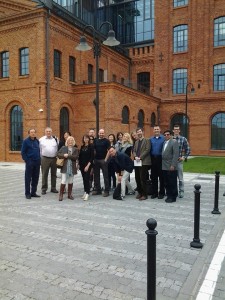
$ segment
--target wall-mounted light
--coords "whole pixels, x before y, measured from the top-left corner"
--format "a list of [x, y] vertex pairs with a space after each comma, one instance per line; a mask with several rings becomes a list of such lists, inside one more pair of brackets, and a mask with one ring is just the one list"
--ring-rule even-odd
[[37, 111], [42, 112], [43, 112], [43, 109], [41, 108]]

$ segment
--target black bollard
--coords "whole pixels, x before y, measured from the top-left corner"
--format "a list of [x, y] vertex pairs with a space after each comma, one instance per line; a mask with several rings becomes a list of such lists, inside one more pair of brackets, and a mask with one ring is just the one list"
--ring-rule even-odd
[[147, 300], [156, 300], [156, 236], [158, 233], [155, 229], [157, 225], [157, 223], [155, 219], [150, 218], [146, 221], [146, 225], [149, 229], [144, 232], [147, 234]]
[[220, 175], [220, 171], [215, 171], [215, 191], [214, 204], [214, 208], [212, 212], [210, 213], [215, 214], [221, 214], [221, 212], [220, 212], [218, 207], [219, 191], [219, 183]]
[[199, 232], [200, 214], [200, 196], [201, 190], [200, 192], [201, 185], [197, 184], [196, 183], [194, 187], [195, 189], [194, 194], [195, 192], [195, 197], [194, 202], [195, 200], [194, 211], [194, 236], [193, 240], [190, 244], [191, 247], [196, 248], [202, 248], [203, 246], [203, 245], [200, 241], [199, 236]]

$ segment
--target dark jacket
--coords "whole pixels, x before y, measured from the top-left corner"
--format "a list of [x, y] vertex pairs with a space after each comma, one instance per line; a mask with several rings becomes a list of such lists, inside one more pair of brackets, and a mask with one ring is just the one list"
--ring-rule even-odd
[[39, 142], [37, 138], [32, 139], [29, 137], [25, 139], [22, 144], [21, 154], [24, 161], [26, 162], [30, 160], [39, 161], [40, 161], [40, 151]]
[[125, 170], [130, 173], [132, 173], [134, 166], [134, 164], [131, 158], [126, 154], [121, 152], [117, 152], [116, 156], [114, 157], [115, 165], [115, 169], [116, 173], [120, 173], [120, 172]]
[[83, 145], [81, 146], [79, 156], [79, 164], [81, 169], [85, 168], [90, 161], [90, 166], [91, 168], [93, 164], [94, 154], [94, 149], [93, 145], [90, 145], [90, 144], [86, 147]]
[[76, 147], [72, 147], [72, 154], [65, 158], [63, 157], [65, 156], [63, 155], [68, 153], [68, 148], [67, 146], [64, 146], [58, 151], [57, 155], [59, 158], [64, 158], [64, 159], [64, 163], [62, 169], [61, 168], [61, 173], [66, 173], [67, 169], [67, 163], [68, 159], [71, 159], [72, 161], [72, 169], [73, 175], [77, 174], [77, 169], [76, 162], [78, 158], [79, 154], [79, 152], [77, 148]]

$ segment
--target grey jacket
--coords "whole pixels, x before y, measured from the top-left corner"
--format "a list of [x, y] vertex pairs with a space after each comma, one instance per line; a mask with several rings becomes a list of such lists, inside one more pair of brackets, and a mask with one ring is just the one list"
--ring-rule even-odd
[[164, 152], [164, 148], [166, 140], [163, 145], [162, 156], [162, 170], [166, 170], [169, 171], [171, 166], [174, 166], [176, 170], [177, 168], [178, 161], [179, 155], [179, 146], [176, 140], [175, 140], [171, 138], [168, 143], [167, 147], [166, 148]]
[[[140, 158], [142, 161], [142, 165], [149, 165], [150, 167], [151, 163], [150, 151], [151, 147], [150, 140], [145, 138], [144, 138], [142, 142], [140, 154]], [[133, 151], [133, 155], [134, 157], [138, 156], [136, 154], [138, 147], [138, 143], [139, 141], [137, 140], [134, 145]]]
[[76, 162], [78, 158], [79, 154], [79, 150], [75, 147], [72, 147], [72, 155], [69, 155], [68, 158], [65, 158], [63, 157], [65, 156], [63, 155], [68, 153], [68, 147], [66, 146], [62, 146], [64, 147], [61, 147], [57, 154], [58, 157], [60, 158], [64, 158], [64, 160], [64, 162], [63, 166], [61, 170], [61, 173], [66, 173], [67, 169], [67, 163], [68, 159], [71, 159], [72, 161], [72, 169], [73, 175], [77, 174], [77, 169]]

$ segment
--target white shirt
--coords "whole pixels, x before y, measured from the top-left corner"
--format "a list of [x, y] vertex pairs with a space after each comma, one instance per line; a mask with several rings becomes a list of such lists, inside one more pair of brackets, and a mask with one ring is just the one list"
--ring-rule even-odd
[[41, 156], [50, 157], [54, 158], [54, 156], [55, 158], [58, 150], [58, 144], [54, 138], [52, 136], [49, 138], [46, 136], [44, 136], [39, 139], [40, 144], [40, 150]]
[[170, 140], [166, 141], [165, 142], [163, 147], [163, 151], [165, 151], [169, 141]]

